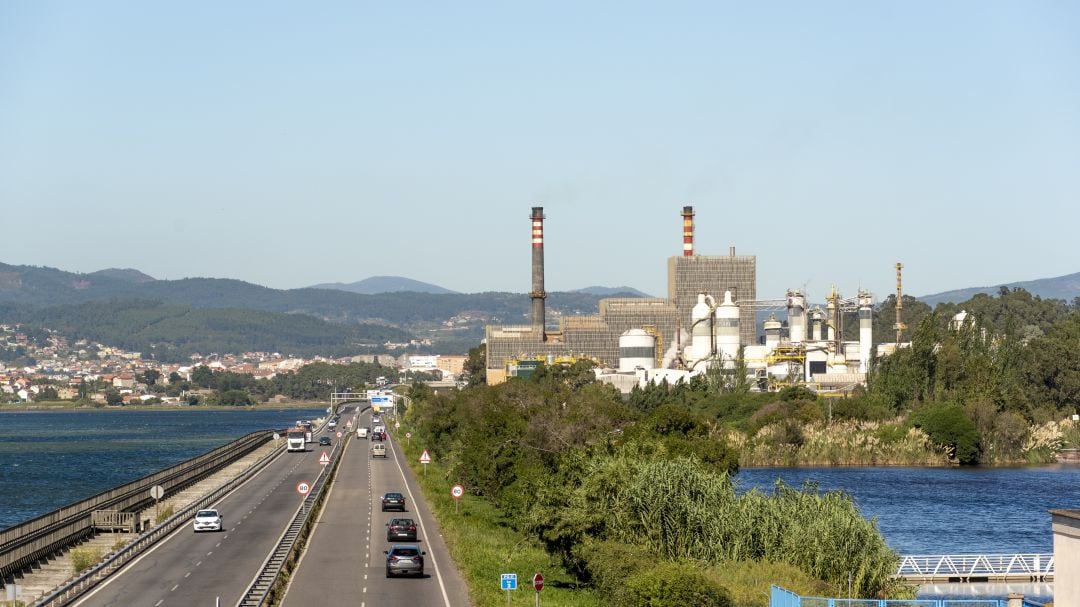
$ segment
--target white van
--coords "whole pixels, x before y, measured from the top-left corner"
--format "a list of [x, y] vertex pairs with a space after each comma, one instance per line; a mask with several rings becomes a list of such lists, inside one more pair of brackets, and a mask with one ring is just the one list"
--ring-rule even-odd
[[357, 429], [357, 438], [367, 438], [368, 434], [368, 428], [364, 427], [361, 427]]
[[386, 457], [386, 446], [382, 443], [376, 443], [372, 445], [372, 457]]

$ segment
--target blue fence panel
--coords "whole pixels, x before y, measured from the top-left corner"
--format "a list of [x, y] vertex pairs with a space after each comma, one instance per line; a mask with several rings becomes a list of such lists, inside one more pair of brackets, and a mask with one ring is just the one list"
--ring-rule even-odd
[[[1008, 601], [995, 599], [966, 599], [932, 600], [905, 599], [891, 600], [831, 598], [817, 597], [803, 597], [777, 586], [771, 586], [770, 607], [1007, 607]], [[1037, 603], [1026, 600], [1022, 602], [1024, 607], [1043, 607]]]

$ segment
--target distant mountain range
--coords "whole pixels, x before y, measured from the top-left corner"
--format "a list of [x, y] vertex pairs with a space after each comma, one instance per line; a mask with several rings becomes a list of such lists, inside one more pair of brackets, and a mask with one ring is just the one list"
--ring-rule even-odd
[[385, 293], [408, 292], [443, 294], [452, 294], [457, 292], [432, 284], [398, 276], [375, 276], [351, 283], [324, 283], [311, 286], [312, 289], [330, 289], [370, 295]]
[[618, 295], [624, 296], [628, 295], [636, 297], [649, 298], [654, 296], [645, 293], [633, 288], [624, 286], [620, 287], [613, 287], [592, 286], [581, 289], [578, 289], [572, 292], [582, 293], [586, 293], [603, 297], [610, 297]]
[[1073, 299], [1080, 296], [1080, 272], [1062, 276], [1001, 284], [996, 286], [972, 287], [954, 290], [923, 296], [916, 298], [934, 308], [938, 303], [960, 303], [968, 300], [977, 294], [997, 295], [1002, 285], [1011, 289], [1023, 289], [1043, 299], [1059, 299], [1071, 303]]

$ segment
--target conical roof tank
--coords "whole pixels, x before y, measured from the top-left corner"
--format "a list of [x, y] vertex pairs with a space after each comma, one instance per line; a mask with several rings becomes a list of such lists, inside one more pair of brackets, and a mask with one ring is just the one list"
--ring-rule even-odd
[[708, 296], [702, 292], [698, 297], [698, 302], [691, 311], [692, 340], [691, 345], [692, 349], [690, 358], [696, 360], [706, 358], [712, 354], [712, 329], [710, 325], [711, 307], [707, 301]]
[[780, 341], [782, 323], [776, 318], [775, 314], [770, 314], [770, 317], [763, 323], [763, 327], [765, 335], [765, 342], [766, 352], [770, 352], [776, 348]]
[[731, 366], [737, 357], [740, 344], [740, 336], [739, 327], [740, 313], [738, 305], [734, 302], [730, 291], [725, 291], [723, 301], [716, 309], [715, 315], [716, 333], [716, 350], [725, 366]]

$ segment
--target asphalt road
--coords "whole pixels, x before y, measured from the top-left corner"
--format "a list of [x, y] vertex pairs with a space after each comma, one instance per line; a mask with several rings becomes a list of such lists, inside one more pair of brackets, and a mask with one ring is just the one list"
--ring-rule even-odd
[[[405, 606], [436, 607], [469, 606], [467, 587], [450, 558], [437, 526], [399, 449], [392, 441], [387, 441], [387, 457], [374, 459], [370, 455], [370, 440], [353, 438], [347, 445], [328, 499], [285, 596], [282, 607], [304, 607], [311, 604], [390, 607]], [[418, 545], [426, 552], [424, 577], [419, 578], [405, 577], [385, 578], [385, 551], [388, 547], [385, 524], [391, 517], [410, 517], [418, 522]], [[388, 491], [398, 491], [406, 496], [407, 513], [381, 512], [381, 496]], [[361, 415], [360, 423], [368, 425], [370, 412]]]
[[300, 481], [313, 482], [322, 468], [317, 459], [325, 448], [316, 444], [308, 445], [311, 450], [303, 453], [284, 453], [241, 487], [213, 505], [223, 516], [223, 531], [194, 533], [190, 524], [185, 525], [74, 604], [87, 607], [144, 605], [156, 607], [204, 605], [213, 606], [218, 598], [223, 606], [234, 606], [254, 578], [302, 501], [295, 488]]

